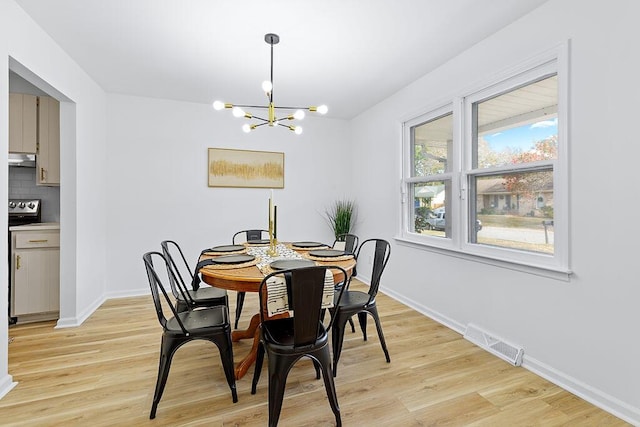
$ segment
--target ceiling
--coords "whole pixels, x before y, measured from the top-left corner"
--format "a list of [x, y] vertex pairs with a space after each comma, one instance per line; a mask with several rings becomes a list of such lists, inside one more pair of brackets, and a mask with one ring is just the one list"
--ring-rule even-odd
[[106, 92], [211, 104], [215, 99], [238, 104], [264, 104], [266, 99], [260, 85], [269, 78], [270, 49], [264, 38], [265, 33], [277, 33], [281, 42], [274, 46], [274, 102], [276, 106], [304, 106], [325, 104], [329, 106], [329, 117], [349, 119], [379, 102], [468, 48], [542, 4], [548, 0], [368, 0], [364, 1], [348, 0], [301, 1], [285, 0], [188, 0], [15, 0]]

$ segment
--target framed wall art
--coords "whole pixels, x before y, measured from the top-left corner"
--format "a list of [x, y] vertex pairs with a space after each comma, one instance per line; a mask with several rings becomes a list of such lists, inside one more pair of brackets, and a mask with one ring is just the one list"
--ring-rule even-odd
[[262, 188], [284, 188], [284, 153], [278, 152], [257, 151], [214, 148], [208, 148], [208, 187], [239, 187]]

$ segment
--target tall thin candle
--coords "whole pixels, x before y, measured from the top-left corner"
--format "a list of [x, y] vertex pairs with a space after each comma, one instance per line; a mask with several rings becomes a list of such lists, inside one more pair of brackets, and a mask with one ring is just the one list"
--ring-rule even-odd
[[273, 235], [274, 239], [277, 239], [277, 206], [274, 206], [274, 217], [273, 222], [274, 220], [273, 231]]
[[275, 200], [274, 196], [273, 189], [270, 190], [271, 194], [270, 197], [270, 202], [269, 209], [270, 209], [269, 213], [269, 217], [270, 221], [273, 221], [274, 219], [274, 212]]
[[270, 237], [271, 239], [271, 235], [273, 231], [273, 222], [272, 213], [273, 207], [272, 200], [270, 197], [269, 202], [268, 210], [269, 208], [268, 219], [268, 226]]

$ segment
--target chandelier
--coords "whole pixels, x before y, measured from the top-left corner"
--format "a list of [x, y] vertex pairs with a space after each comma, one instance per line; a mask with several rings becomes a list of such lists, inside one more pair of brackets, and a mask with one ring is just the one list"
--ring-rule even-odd
[[[230, 109], [235, 117], [243, 117], [250, 120], [257, 120], [258, 123], [245, 123], [242, 128], [244, 132], [248, 133], [257, 128], [266, 125], [273, 127], [276, 126], [282, 126], [298, 134], [302, 134], [302, 127], [294, 125], [284, 124], [281, 122], [296, 120], [302, 120], [305, 116], [305, 110], [312, 112], [316, 112], [323, 115], [327, 113], [328, 107], [325, 105], [305, 107], [283, 107], [274, 105], [273, 96], [273, 49], [274, 45], [279, 43], [279, 36], [273, 33], [269, 33], [264, 36], [265, 42], [270, 45], [271, 53], [271, 57], [270, 80], [262, 82], [262, 88], [268, 99], [268, 105], [264, 106], [256, 105], [233, 104], [216, 101], [212, 104], [215, 110]], [[245, 111], [244, 109], [257, 109], [266, 110], [267, 117], [261, 117]], [[283, 116], [277, 116], [275, 110], [283, 110]]]

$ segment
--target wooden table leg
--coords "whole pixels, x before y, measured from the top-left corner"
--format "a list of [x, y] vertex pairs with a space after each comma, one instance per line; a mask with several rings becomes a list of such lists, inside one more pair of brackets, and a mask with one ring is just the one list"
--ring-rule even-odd
[[259, 330], [256, 331], [252, 345], [252, 347], [249, 352], [240, 362], [236, 364], [235, 370], [235, 374], [236, 380], [240, 379], [246, 374], [250, 367], [254, 364], [256, 360], [258, 347], [260, 340], [259, 334]]
[[242, 339], [252, 338], [254, 337], [260, 323], [260, 317], [258, 313], [257, 313], [251, 318], [249, 327], [245, 330], [240, 330], [232, 331], [232, 342], [236, 342]]
[[232, 341], [236, 342], [242, 339], [253, 338], [252, 346], [249, 352], [241, 361], [236, 364], [235, 373], [236, 380], [241, 379], [246, 374], [248, 370], [255, 361], [257, 356], [257, 351], [259, 343], [259, 330], [260, 318], [259, 314], [255, 314], [251, 319], [248, 329], [239, 331], [232, 331]]

